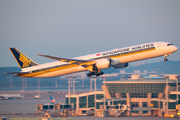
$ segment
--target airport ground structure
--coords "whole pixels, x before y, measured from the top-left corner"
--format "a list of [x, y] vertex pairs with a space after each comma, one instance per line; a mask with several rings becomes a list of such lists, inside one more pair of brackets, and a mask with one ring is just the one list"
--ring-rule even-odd
[[[123, 116], [121, 115], [128, 116], [168, 116], [172, 115], [177, 116], [180, 112], [180, 79], [178, 75], [164, 75], [160, 76], [154, 75], [150, 75], [147, 77], [141, 77], [138, 75], [130, 75], [132, 77], [127, 80], [110, 81], [106, 81], [104, 76], [104, 85], [101, 86], [103, 91], [96, 91], [96, 85], [94, 91], [92, 89], [92, 83], [91, 86], [90, 92], [81, 93], [76, 95], [74, 91], [72, 95], [69, 91], [69, 93], [65, 95], [66, 99], [66, 104], [75, 104], [76, 111], [76, 115], [85, 115], [94, 112], [89, 111], [94, 111], [95, 116]], [[92, 78], [91, 80], [94, 80], [95, 85], [96, 83], [96, 78]]]

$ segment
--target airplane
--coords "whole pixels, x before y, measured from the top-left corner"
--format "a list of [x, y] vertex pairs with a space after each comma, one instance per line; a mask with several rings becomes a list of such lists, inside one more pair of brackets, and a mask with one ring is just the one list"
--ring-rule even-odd
[[9, 99], [18, 98], [22, 98], [24, 97], [20, 94], [0, 94], [0, 97], [6, 100]]
[[56, 99], [54, 97], [50, 96], [51, 102], [51, 104], [56, 104]]
[[45, 57], [56, 60], [56, 62], [52, 62], [44, 64], [39, 64], [35, 62], [16, 48], [9, 48], [16, 60], [22, 70], [21, 72], [5, 73], [6, 74], [14, 74], [14, 76], [25, 77], [33, 77], [40, 78], [53, 77], [60, 76], [83, 71], [88, 71], [90, 72], [86, 75], [89, 77], [93, 76], [91, 75], [99, 76], [105, 74], [100, 70], [112, 67], [116, 69], [123, 68], [127, 67], [129, 62], [132, 62], [147, 59], [163, 56], [164, 56], [164, 61], [168, 61], [167, 57], [173, 53], [178, 50], [178, 48], [172, 44], [167, 42], [150, 42], [152, 43], [148, 43], [134, 46], [117, 49], [112, 50], [83, 56], [73, 58], [69, 59], [66, 58], [56, 57], [48, 55], [37, 54], [37, 55]]

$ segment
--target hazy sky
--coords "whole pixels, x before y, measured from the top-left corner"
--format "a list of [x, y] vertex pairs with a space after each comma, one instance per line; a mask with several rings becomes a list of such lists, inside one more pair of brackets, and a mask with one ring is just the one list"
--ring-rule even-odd
[[[0, 67], [18, 66], [14, 58], [8, 48], [11, 47], [16, 47], [36, 62], [41, 63], [49, 62], [53, 60], [35, 55], [36, 53], [51, 55], [59, 57], [70, 58], [83, 55], [105, 51], [116, 48], [120, 48], [145, 43], [159, 41], [164, 41], [172, 43], [179, 48], [179, 50], [167, 58], [171, 60], [175, 61], [180, 60], [180, 6], [180, 0], [71, 0], [73, 1], [67, 0], [0, 0], [0, 61]], [[164, 57], [147, 60], [147, 62], [152, 62], [163, 61]]]

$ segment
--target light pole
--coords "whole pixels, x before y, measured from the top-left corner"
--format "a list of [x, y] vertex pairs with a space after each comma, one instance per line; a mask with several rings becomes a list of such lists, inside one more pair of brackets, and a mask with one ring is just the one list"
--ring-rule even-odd
[[22, 81], [23, 93], [23, 100], [24, 98], [24, 78], [23, 76]]
[[40, 99], [40, 78], [38, 78], [38, 96]]
[[83, 74], [81, 75], [82, 81], [82, 87], [84, 87], [84, 83], [85, 75]]
[[104, 111], [106, 109], [105, 104], [105, 79], [108, 77], [102, 77], [104, 82]]
[[69, 105], [70, 103], [70, 77], [68, 77], [68, 88], [69, 100]]
[[77, 77], [72, 77], [73, 79], [73, 94], [75, 94], [75, 78]]
[[166, 80], [166, 101], [167, 105], [166, 106], [166, 111], [168, 115], [168, 76], [165, 76]]
[[12, 75], [10, 75], [10, 88], [12, 88]]
[[[95, 96], [94, 94], [95, 98], [94, 96], [95, 108], [95, 117], [96, 115], [96, 83], [97, 77], [95, 77], [91, 77], [91, 81], [92, 82], [92, 79], [93, 78], [94, 78], [94, 90]], [[92, 87], [92, 84], [92, 83], [91, 84], [91, 86]], [[93, 88], [90, 89], [93, 90], [91, 89]]]
[[178, 76], [176, 76], [177, 80], [176, 78], [176, 88], [177, 96], [176, 94], [177, 106], [178, 104], [178, 99], [179, 101], [178, 96]]
[[55, 88], [56, 87], [57, 89], [58, 85], [57, 80], [59, 78], [55, 78], [56, 82]]
[[90, 92], [92, 92], [92, 76], [90, 79]]

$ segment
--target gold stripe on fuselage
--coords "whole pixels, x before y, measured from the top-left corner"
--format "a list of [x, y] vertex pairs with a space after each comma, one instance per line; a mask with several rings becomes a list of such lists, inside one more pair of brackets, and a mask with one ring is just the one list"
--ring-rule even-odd
[[[75, 67], [83, 65], [91, 65], [95, 64], [95, 61], [89, 61], [91, 62], [87, 62], [80, 65], [72, 63], [73, 64], [68, 64], [55, 67], [51, 68], [47, 69], [49, 68], [40, 70], [39, 71], [26, 74], [19, 75], [17, 76], [24, 77], [35, 77], [42, 74], [53, 72], [60, 70], [67, 69], [73, 67]], [[115, 55], [107, 56], [99, 58], [95, 58], [95, 60], [106, 58], [108, 58], [112, 59], [126, 56], [137, 54], [145, 52], [147, 52], [152, 51], [157, 49], [155, 48], [149, 48], [151, 49], [147, 49], [138, 51], [134, 51], [126, 53], [117, 54]]]
[[59, 66], [51, 68], [47, 69], [49, 68], [45, 69], [42, 69], [36, 72], [29, 73], [27, 74], [18, 75], [18, 76], [23, 77], [33, 77], [43, 74], [52, 72], [65, 69], [78, 66], [77, 64], [67, 64], [69, 65]]

